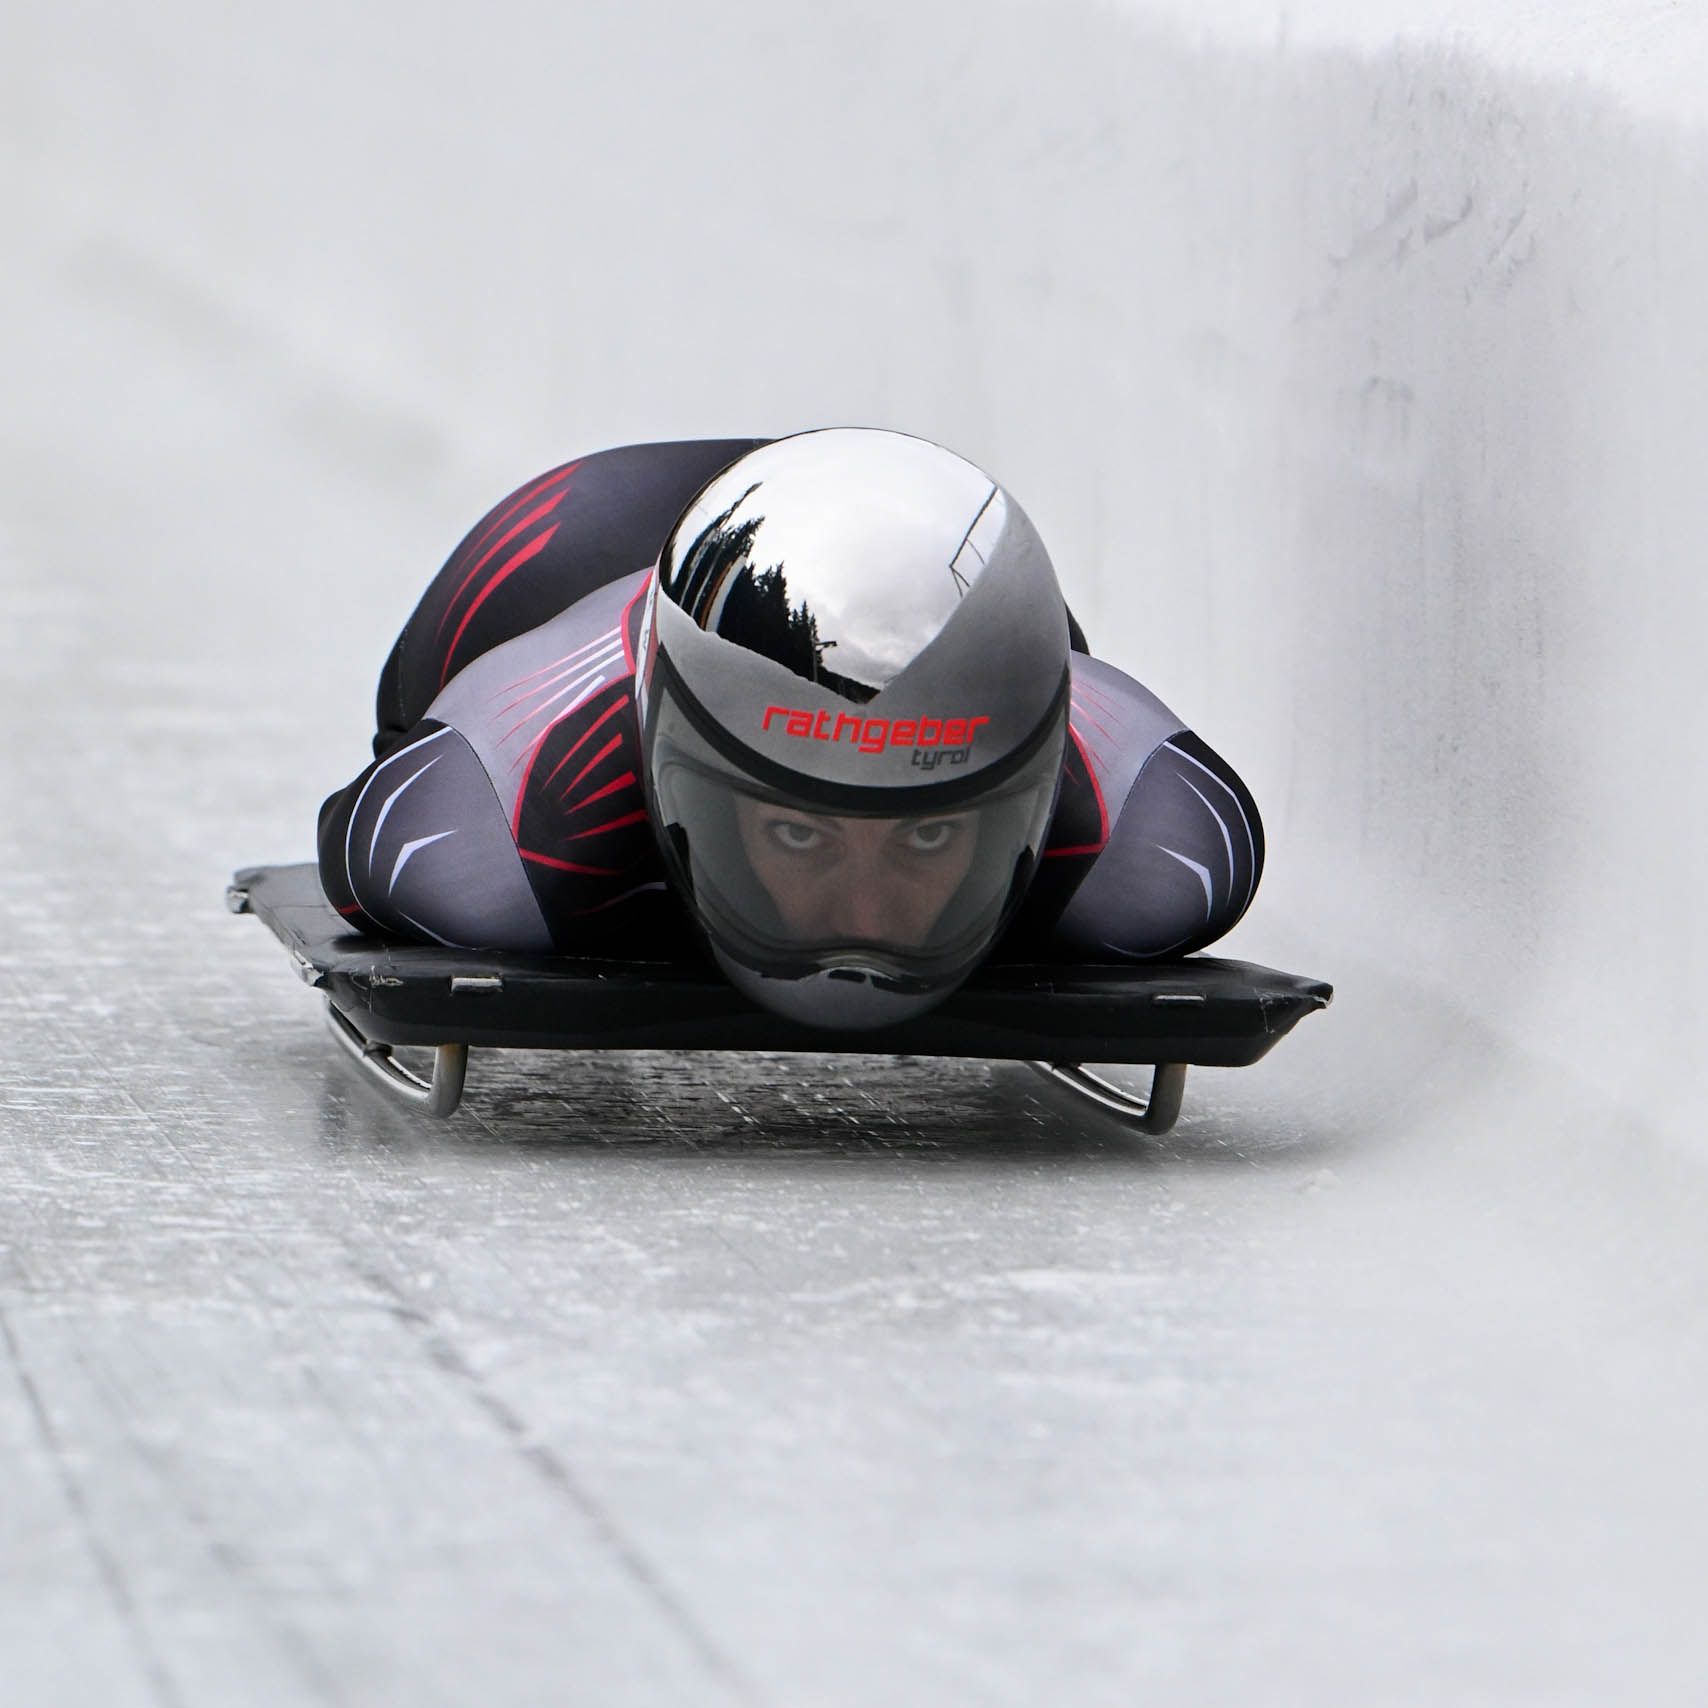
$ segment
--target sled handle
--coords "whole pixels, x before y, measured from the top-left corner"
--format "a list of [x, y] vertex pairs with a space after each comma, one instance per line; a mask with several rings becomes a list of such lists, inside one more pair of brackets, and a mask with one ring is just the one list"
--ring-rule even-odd
[[1149, 1097], [1141, 1100], [1127, 1090], [1087, 1070], [1081, 1063], [1030, 1061], [1025, 1064], [1042, 1077], [1117, 1119], [1126, 1129], [1152, 1135], [1163, 1135], [1173, 1127], [1181, 1110], [1187, 1066], [1183, 1063], [1156, 1064]]
[[396, 1061], [390, 1045], [368, 1039], [353, 1021], [328, 998], [326, 1015], [334, 1038], [368, 1078], [378, 1085], [388, 1096], [430, 1116], [447, 1117], [458, 1107], [463, 1093], [469, 1046], [455, 1043], [434, 1045], [434, 1063], [431, 1080], [424, 1080]]

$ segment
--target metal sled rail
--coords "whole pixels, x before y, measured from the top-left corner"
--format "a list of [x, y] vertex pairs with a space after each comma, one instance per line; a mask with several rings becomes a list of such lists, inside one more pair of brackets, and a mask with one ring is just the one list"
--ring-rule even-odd
[[1081, 1063], [1032, 1061], [1026, 1064], [1047, 1081], [1116, 1119], [1128, 1129], [1150, 1135], [1161, 1135], [1172, 1129], [1179, 1115], [1183, 1100], [1187, 1063], [1166, 1063], [1155, 1066], [1149, 1098], [1140, 1100], [1124, 1089], [1087, 1070]]
[[394, 1059], [392, 1046], [367, 1039], [353, 1022], [328, 998], [326, 1012], [330, 1030], [341, 1048], [383, 1092], [430, 1116], [447, 1117], [459, 1106], [465, 1085], [469, 1050], [467, 1044], [441, 1044], [434, 1047], [434, 1063], [431, 1080], [423, 1080]]

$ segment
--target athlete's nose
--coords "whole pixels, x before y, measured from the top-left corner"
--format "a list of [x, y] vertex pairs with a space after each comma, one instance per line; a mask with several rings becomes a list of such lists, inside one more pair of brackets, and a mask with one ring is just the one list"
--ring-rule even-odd
[[893, 897], [887, 894], [877, 874], [868, 867], [855, 864], [836, 889], [830, 924], [834, 935], [845, 939], [880, 942], [894, 940], [896, 923]]

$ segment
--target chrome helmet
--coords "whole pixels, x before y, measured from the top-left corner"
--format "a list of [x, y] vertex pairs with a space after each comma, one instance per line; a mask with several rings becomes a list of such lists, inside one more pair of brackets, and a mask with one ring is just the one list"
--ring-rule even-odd
[[867, 1028], [905, 1019], [939, 1002], [967, 977], [1012, 918], [1040, 859], [1059, 784], [1067, 725], [1069, 640], [1065, 607], [1047, 551], [1026, 514], [1003, 488], [963, 458], [924, 440], [879, 429], [830, 429], [784, 438], [742, 456], [700, 489], [670, 533], [646, 601], [637, 674], [645, 789], [669, 874], [731, 982], [769, 1010], [812, 1025]]

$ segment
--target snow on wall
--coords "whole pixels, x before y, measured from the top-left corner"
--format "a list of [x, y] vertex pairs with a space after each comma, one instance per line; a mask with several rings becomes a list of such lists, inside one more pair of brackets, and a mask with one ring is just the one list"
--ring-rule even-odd
[[[343, 8], [314, 0], [283, 13], [180, 3], [142, 13], [75, 4], [11, 14], [0, 66], [0, 201], [14, 240], [68, 292], [125, 304], [140, 326], [227, 344], [262, 409], [291, 409], [326, 457], [420, 491], [421, 534], [393, 559], [365, 554], [342, 571], [356, 623], [325, 668], [355, 674], [352, 713], [417, 582], [497, 489], [573, 449], [649, 436], [773, 432], [840, 420], [895, 425], [952, 443], [1006, 478], [1039, 521], [1096, 647], [1149, 682], [1247, 775], [1265, 812], [1273, 852], [1259, 906], [1227, 948], [1340, 980], [1343, 1008], [1296, 1047], [1373, 1111], [1420, 1071], [1447, 1098], [1458, 1024], [1693, 1139], [1693, 970], [1708, 948], [1696, 871], [1704, 841], [1702, 676], [1708, 169], [1704, 25], [1652, 4], [1359, 7], [1164, 3], [920, 7], [752, 0], [739, 9]], [[175, 399], [134, 395], [119, 346], [67, 370], [44, 410], [65, 423], [121, 400], [170, 433]], [[196, 503], [195, 443], [185, 434], [182, 487], [161, 504]], [[194, 580], [216, 568], [178, 562], [156, 573]]]

